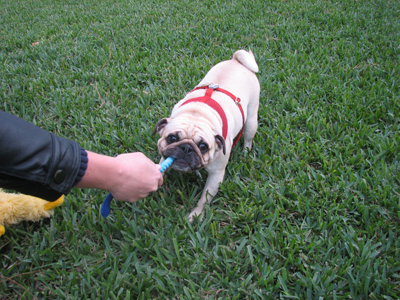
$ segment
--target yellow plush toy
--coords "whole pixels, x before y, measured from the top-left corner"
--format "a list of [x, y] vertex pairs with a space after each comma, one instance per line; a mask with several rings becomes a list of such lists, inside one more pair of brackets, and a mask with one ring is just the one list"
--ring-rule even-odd
[[54, 208], [60, 206], [64, 200], [64, 195], [55, 201], [51, 202], [35, 197], [22, 194], [7, 193], [1, 190], [0, 191], [0, 237], [5, 233], [5, 226], [9, 225], [16, 224], [22, 221], [37, 221], [43, 218], [52, 216], [54, 212]]

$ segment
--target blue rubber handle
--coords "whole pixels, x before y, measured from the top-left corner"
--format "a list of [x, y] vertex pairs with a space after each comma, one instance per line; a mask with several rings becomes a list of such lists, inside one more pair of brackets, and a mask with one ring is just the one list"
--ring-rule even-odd
[[107, 217], [110, 213], [110, 210], [111, 202], [113, 199], [113, 197], [111, 193], [109, 193], [105, 199], [101, 207], [101, 214], [103, 217]]
[[[101, 207], [101, 214], [103, 217], [107, 217], [110, 213], [110, 209], [111, 203], [113, 199], [113, 196], [110, 192], [105, 199]], [[160, 165], [161, 166], [160, 171], [162, 173], [168, 168], [170, 167], [174, 160], [174, 158], [169, 157], [163, 161]]]
[[160, 167], [160, 172], [162, 173], [171, 166], [174, 161], [174, 158], [170, 157], [166, 158], [161, 164], [160, 162], [161, 169]]

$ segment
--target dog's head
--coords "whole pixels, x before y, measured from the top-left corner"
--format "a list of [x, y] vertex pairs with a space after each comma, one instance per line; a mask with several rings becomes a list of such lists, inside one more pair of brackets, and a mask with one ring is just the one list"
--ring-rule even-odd
[[158, 141], [157, 145], [160, 153], [164, 158], [171, 157], [175, 159], [172, 168], [182, 172], [188, 172], [202, 168], [208, 165], [216, 156], [221, 149], [225, 156], [226, 153], [225, 142], [224, 138], [215, 131], [212, 124], [204, 118], [184, 115], [179, 115], [174, 118], [165, 118], [158, 121], [153, 132], [153, 135], [158, 132], [161, 137]]

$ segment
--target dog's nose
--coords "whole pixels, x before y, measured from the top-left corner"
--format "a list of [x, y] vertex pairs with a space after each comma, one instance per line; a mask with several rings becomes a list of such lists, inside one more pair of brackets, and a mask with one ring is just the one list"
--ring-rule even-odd
[[181, 148], [185, 155], [187, 155], [191, 154], [194, 150], [191, 145], [187, 144], [184, 144], [180, 145], [180, 147]]

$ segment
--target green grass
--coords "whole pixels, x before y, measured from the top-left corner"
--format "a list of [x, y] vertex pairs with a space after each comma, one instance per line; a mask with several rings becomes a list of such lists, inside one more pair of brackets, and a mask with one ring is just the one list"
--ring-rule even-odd
[[21, 117], [59, 135], [73, 139], [89, 150], [113, 156], [125, 152], [141, 151], [157, 162], [156, 137], [151, 135], [155, 121], [169, 114], [173, 104], [198, 83], [213, 64], [231, 57], [235, 50], [252, 48], [260, 67], [261, 99], [259, 126], [252, 153], [242, 153], [239, 148], [234, 151], [220, 190], [202, 222], [188, 223], [187, 215], [198, 199], [204, 183], [198, 176], [172, 173], [159, 191], [134, 204], [114, 202], [111, 214], [106, 220], [98, 213], [106, 192], [94, 190], [74, 190], [52, 218], [36, 223], [26, 222], [10, 228], [0, 240], [0, 299], [398, 299], [400, 295], [400, 121], [400, 3], [394, 0], [354, 1], [291, 0], [283, 1], [177, 1], [75, 0], [53, 1], [1, 0], [0, 8], [0, 109]]

